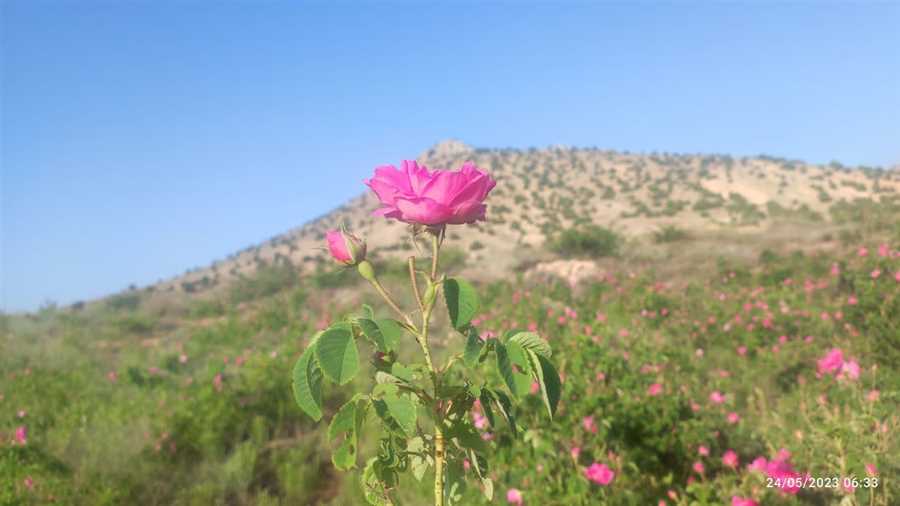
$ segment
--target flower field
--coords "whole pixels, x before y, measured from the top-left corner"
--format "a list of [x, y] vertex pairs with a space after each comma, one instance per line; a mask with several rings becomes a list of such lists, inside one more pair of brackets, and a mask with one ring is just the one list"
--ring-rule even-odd
[[[372, 347], [359, 336], [359, 372], [329, 368], [328, 356], [319, 348], [317, 361], [336, 382], [326, 385], [316, 406], [298, 405], [295, 364], [332, 323], [356, 337], [356, 322], [396, 317], [367, 283], [396, 295], [396, 304], [431, 314], [438, 277], [433, 267], [424, 293], [410, 293], [405, 263], [383, 258], [367, 263], [364, 239], [337, 230], [326, 239], [337, 262], [315, 277], [287, 269], [262, 271], [214, 297], [183, 299], [176, 305], [156, 306], [126, 293], [78, 308], [48, 307], [32, 315], [4, 315], [0, 376], [0, 504], [274, 505], [279, 504], [432, 504], [434, 487], [433, 428], [447, 422], [446, 483], [440, 484], [447, 504], [589, 505], [900, 505], [900, 219], [895, 205], [870, 205], [848, 226], [853, 240], [805, 251], [789, 245], [754, 252], [748, 261], [709, 251], [700, 268], [681, 276], [668, 267], [679, 255], [642, 256], [643, 242], [628, 239], [608, 261], [604, 275], [585, 283], [513, 273], [497, 280], [470, 278], [479, 300], [464, 323], [450, 295], [434, 309], [429, 345], [437, 367], [444, 388], [408, 387], [423, 399], [406, 420], [391, 403], [410, 399], [385, 386], [383, 363], [394, 376], [406, 378], [393, 364], [404, 363], [428, 376], [419, 346], [427, 321], [389, 348]], [[444, 207], [403, 197], [403, 191], [370, 185], [393, 205], [378, 214], [431, 227], [475, 222], [485, 216], [484, 201], [494, 184], [479, 173], [469, 172], [477, 193], [454, 186]], [[541, 337], [552, 353], [540, 346], [559, 379], [556, 400], [547, 368], [531, 378], [514, 361], [507, 379], [501, 354], [484, 351], [508, 345], [516, 333]], [[325, 423], [359, 400], [353, 393], [372, 390], [373, 410], [384, 401], [390, 415], [361, 415], [354, 421]], [[469, 266], [447, 252], [442, 264], [450, 275]], [[481, 393], [490, 386], [516, 402], [485, 402]], [[377, 285], [361, 267], [362, 279], [345, 266], [366, 263], [379, 275]], [[337, 425], [356, 441], [349, 453], [335, 435]], [[424, 251], [422, 266], [438, 255]], [[306, 415], [312, 408], [324, 421]]]

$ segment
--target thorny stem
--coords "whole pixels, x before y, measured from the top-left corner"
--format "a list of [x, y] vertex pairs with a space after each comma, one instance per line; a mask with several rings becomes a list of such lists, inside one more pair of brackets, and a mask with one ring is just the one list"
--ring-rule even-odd
[[[434, 491], [434, 506], [444, 506], [444, 486], [445, 442], [442, 430], [443, 420], [443, 414], [440, 402], [435, 402], [434, 451], [435, 470]], [[420, 343], [431, 374], [436, 398], [438, 397], [439, 383], [439, 375], [432, 362], [427, 340], [428, 336], [429, 321], [434, 304], [435, 296], [430, 296], [423, 310], [421, 339]], [[436, 283], [440, 245], [439, 236], [442, 231], [434, 231], [432, 238], [432, 267], [429, 282], [432, 287]], [[429, 288], [430, 292], [435, 288]]]
[[421, 297], [420, 292], [418, 288], [415, 265], [415, 256], [409, 256], [408, 261], [409, 275], [414, 295], [420, 309], [420, 310], [424, 312], [424, 308], [423, 301]]
[[432, 262], [431, 279], [433, 283], [436, 280], [437, 276], [437, 271], [439, 259], [439, 252], [441, 239], [445, 229], [442, 228], [438, 231], [434, 231], [432, 238], [432, 247], [433, 253], [432, 258]]
[[415, 257], [410, 257], [408, 261], [411, 284], [417, 302], [422, 312], [422, 318], [421, 329], [417, 329], [409, 316], [403, 312], [394, 300], [377, 279], [369, 266], [369, 273], [364, 275], [387, 303], [392, 308], [402, 317], [412, 332], [416, 335], [416, 339], [421, 348], [432, 379], [435, 397], [432, 401], [435, 419], [434, 434], [434, 457], [435, 465], [434, 502], [435, 506], [444, 506], [444, 468], [446, 459], [444, 434], [442, 430], [443, 422], [443, 407], [438, 394], [440, 381], [439, 372], [434, 366], [428, 344], [429, 323], [435, 300], [433, 293], [436, 287], [439, 253], [443, 229], [431, 231], [432, 235], [432, 262], [428, 292], [432, 294], [426, 301], [422, 299], [416, 282]]
[[403, 312], [390, 295], [376, 278], [371, 278], [370, 282], [376, 290], [388, 304], [391, 307], [401, 316], [409, 327], [415, 330], [416, 328], [414, 324], [407, 314]]

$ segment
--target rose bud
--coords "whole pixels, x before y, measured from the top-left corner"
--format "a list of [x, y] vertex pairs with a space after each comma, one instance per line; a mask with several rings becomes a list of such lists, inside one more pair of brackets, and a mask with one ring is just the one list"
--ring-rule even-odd
[[363, 240], [348, 232], [342, 226], [341, 230], [331, 230], [326, 233], [326, 239], [330, 253], [334, 259], [338, 262], [349, 266], [356, 265], [365, 260], [366, 254], [366, 244]]

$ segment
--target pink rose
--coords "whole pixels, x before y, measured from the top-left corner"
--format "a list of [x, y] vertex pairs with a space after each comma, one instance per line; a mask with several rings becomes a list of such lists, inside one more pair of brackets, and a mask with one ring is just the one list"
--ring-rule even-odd
[[507, 492], [506, 497], [508, 503], [520, 506], [523, 504], [523, 499], [522, 494], [519, 490], [514, 488], [510, 488]]
[[651, 385], [650, 385], [647, 390], [647, 394], [650, 396], [655, 396], [659, 395], [662, 391], [663, 390], [663, 386], [659, 383], [655, 383]]
[[607, 486], [614, 480], [615, 474], [606, 464], [600, 464], [595, 462], [585, 470], [586, 477], [591, 481], [600, 485]]
[[725, 398], [723, 394], [717, 390], [711, 393], [709, 397], [710, 401], [715, 404], [721, 404], [725, 402]]
[[20, 445], [27, 445], [27, 427], [23, 425], [18, 427], [15, 432], [15, 442]]
[[732, 496], [732, 506], [758, 506], [758, 503], [754, 500], [750, 498], [745, 498], [737, 496]]
[[751, 462], [746, 468], [750, 471], [757, 471], [762, 473], [766, 472], [768, 465], [768, 460], [764, 457], [758, 457]]
[[739, 464], [739, 458], [737, 454], [732, 450], [727, 450], [723, 455], [722, 460], [722, 464], [733, 469], [737, 468]]
[[860, 372], [860, 368], [858, 363], [854, 360], [850, 360], [843, 363], [841, 367], [840, 374], [837, 376], [841, 379], [847, 378], [851, 380], [855, 380], [859, 378]]
[[822, 358], [817, 362], [818, 368], [818, 372], [821, 374], [828, 374], [838, 372], [841, 368], [844, 362], [842, 349], [838, 348], [833, 348]]
[[340, 230], [331, 230], [326, 233], [326, 239], [329, 251], [333, 258], [338, 262], [347, 265], [355, 265], [365, 260], [366, 252], [366, 243], [354, 235], [342, 229]]
[[479, 170], [472, 162], [467, 162], [457, 171], [436, 170], [431, 172], [424, 166], [420, 166], [414, 161], [403, 161], [400, 170], [391, 165], [376, 167], [374, 177], [364, 182], [375, 192], [382, 206], [373, 213], [405, 222], [439, 227], [448, 224], [474, 223], [485, 219], [486, 206], [483, 202], [496, 183], [486, 172]]
[[768, 462], [766, 468], [766, 474], [778, 483], [781, 491], [790, 494], [795, 494], [799, 492], [803, 476], [794, 469], [790, 462], [790, 453], [785, 450], [780, 450], [775, 459]]

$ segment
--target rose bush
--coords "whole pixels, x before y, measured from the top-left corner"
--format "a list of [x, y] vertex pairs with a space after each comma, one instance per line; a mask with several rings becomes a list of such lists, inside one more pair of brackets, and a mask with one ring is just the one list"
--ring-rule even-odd
[[[496, 182], [487, 174], [468, 162], [459, 171], [432, 171], [406, 160], [401, 171], [392, 166], [378, 167], [374, 177], [367, 182], [382, 203], [376, 214], [410, 223], [414, 240], [423, 233], [431, 238], [431, 269], [418, 271], [415, 256], [408, 258], [410, 288], [417, 306], [414, 312], [405, 311], [381, 282], [373, 265], [365, 259], [366, 243], [342, 229], [325, 234], [329, 250], [336, 263], [356, 266], [360, 275], [371, 284], [399, 319], [377, 318], [371, 307], [364, 307], [361, 315], [334, 323], [314, 337], [294, 367], [292, 385], [298, 406], [316, 421], [323, 417], [323, 378], [342, 386], [352, 381], [360, 368], [357, 341], [366, 339], [373, 347], [374, 386], [369, 393], [356, 393], [332, 418], [328, 431], [329, 439], [339, 441], [332, 458], [337, 469], [348, 470], [356, 467], [363, 428], [368, 418], [377, 418], [383, 429], [377, 453], [368, 459], [360, 480], [367, 500], [371, 504], [393, 504], [400, 473], [409, 469], [420, 481], [430, 467], [434, 469], [434, 505], [460, 503], [466, 484], [464, 470], [474, 469], [484, 496], [493, 498], [493, 481], [488, 474], [489, 447], [479, 431], [504, 421], [514, 432], [517, 428], [513, 400], [530, 393], [539, 393], [548, 414], [553, 417], [561, 394], [561, 382], [550, 360], [550, 344], [533, 332], [512, 330], [499, 337], [483, 339], [473, 320], [481, 307], [474, 287], [463, 280], [438, 273], [439, 256], [446, 225], [469, 223], [485, 219], [485, 200]], [[442, 291], [450, 327], [460, 338], [460, 351], [437, 367], [429, 343], [432, 313]], [[403, 364], [397, 352], [407, 338], [413, 338], [421, 350], [424, 363]], [[484, 363], [491, 363], [507, 391], [482, 373]], [[614, 475], [604, 467], [594, 479], [606, 485]], [[473, 407], [479, 410], [478, 417], [468, 416]]]

